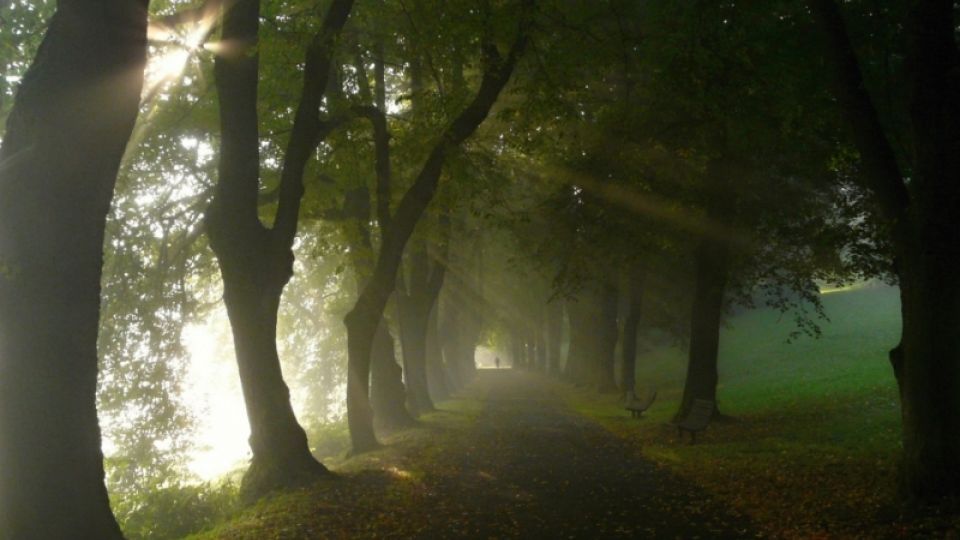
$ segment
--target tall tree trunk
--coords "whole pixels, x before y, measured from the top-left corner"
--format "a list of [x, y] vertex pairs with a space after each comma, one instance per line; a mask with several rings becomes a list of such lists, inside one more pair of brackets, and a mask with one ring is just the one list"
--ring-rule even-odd
[[536, 339], [535, 345], [536, 349], [536, 356], [537, 370], [542, 373], [546, 373], [548, 368], [548, 360], [546, 344], [547, 342], [545, 316], [535, 331]]
[[[479, 90], [474, 99], [441, 135], [412, 185], [402, 198], [395, 215], [390, 217], [390, 231], [382, 239], [374, 273], [359, 296], [354, 307], [345, 317], [348, 346], [348, 379], [347, 392], [348, 422], [354, 452], [361, 452], [377, 446], [373, 434], [366, 380], [369, 370], [372, 343], [378, 322], [382, 315], [388, 299], [395, 287], [397, 273], [404, 248], [421, 216], [434, 196], [447, 155], [466, 140], [486, 117], [511, 75], [515, 64], [527, 40], [522, 28], [507, 57], [500, 58], [495, 46], [486, 43], [483, 47], [487, 65]], [[389, 204], [380, 197], [377, 203], [388, 207], [379, 213], [389, 215]], [[390, 166], [378, 158], [378, 168]]]
[[392, 430], [413, 426], [416, 422], [405, 407], [408, 391], [402, 381], [402, 371], [396, 360], [396, 355], [394, 339], [390, 333], [388, 321], [382, 317], [380, 324], [375, 335], [371, 359], [371, 377], [370, 397], [375, 426], [379, 429]]
[[239, 0], [226, 8], [222, 26], [223, 39], [236, 45], [234, 50], [216, 56], [214, 73], [219, 97], [221, 138], [219, 176], [214, 196], [205, 215], [206, 232], [220, 268], [224, 286], [224, 299], [233, 332], [235, 349], [251, 434], [249, 440], [253, 456], [242, 483], [242, 493], [248, 500], [279, 487], [301, 484], [328, 473], [326, 469], [312, 457], [305, 433], [296, 419], [282, 375], [276, 343], [277, 314], [282, 290], [292, 275], [294, 242], [303, 190], [303, 172], [317, 145], [331, 129], [319, 120], [318, 111], [329, 78], [333, 45], [352, 8], [352, 0], [333, 0], [320, 29], [307, 50], [302, 91], [284, 160], [277, 213], [273, 228], [268, 230], [259, 220], [257, 203], [260, 177], [257, 95], [259, 64], [256, 48], [259, 22], [259, 0]]
[[960, 128], [955, 120], [960, 114], [960, 85], [956, 84], [960, 65], [960, 52], [956, 44], [954, 8], [951, 2], [912, 2], [903, 25], [906, 44], [905, 73], [910, 89], [910, 140], [915, 156], [912, 170], [904, 174], [864, 82], [862, 73], [838, 5], [832, 0], [810, 0], [812, 11], [825, 39], [835, 96], [851, 128], [868, 185], [875, 196], [881, 219], [889, 223], [901, 296], [903, 328], [900, 345], [889, 354], [900, 390], [903, 427], [903, 487], [907, 495], [924, 499], [960, 495], [960, 339], [956, 330], [960, 322], [960, 226], [952, 216], [960, 204]]
[[414, 414], [421, 414], [435, 409], [428, 389], [426, 367], [426, 337], [430, 306], [418, 295], [401, 293], [397, 296], [404, 296], [404, 300], [400, 301], [400, 318], [404, 364], [408, 394], [409, 405]]
[[[430, 314], [442, 287], [445, 274], [445, 265], [439, 261], [435, 252], [432, 262], [428, 250], [428, 242], [424, 236], [410, 243], [408, 257], [410, 261], [407, 285], [398, 289], [397, 299], [399, 308], [404, 361], [408, 391], [412, 409], [419, 413], [431, 411], [435, 409], [429, 390], [427, 370], [427, 336]], [[449, 220], [441, 216], [440, 224], [445, 237], [449, 234]], [[441, 241], [441, 250], [445, 252], [446, 238]], [[439, 255], [445, 258], [447, 254]]]
[[602, 393], [612, 393], [617, 391], [615, 376], [615, 359], [618, 336], [618, 288], [613, 284], [605, 282], [602, 286], [599, 326], [599, 331], [596, 339], [597, 385], [597, 390]]
[[430, 313], [426, 339], [426, 360], [429, 391], [434, 400], [443, 400], [450, 396], [451, 391], [448, 385], [448, 379], [445, 373], [446, 368], [444, 364], [439, 333], [439, 295]]
[[101, 438], [96, 411], [97, 349], [104, 228], [120, 163], [137, 115], [146, 55], [147, 1], [117, 1], [100, 4], [73, 0], [60, 0], [41, 46], [17, 93], [0, 152], [0, 385], [0, 536], [21, 539], [74, 538], [122, 539], [122, 535], [111, 512], [105, 487]]
[[567, 303], [568, 311], [570, 318], [570, 345], [564, 377], [567, 381], [577, 385], [593, 385], [596, 381], [592, 360], [595, 353], [595, 332], [597, 319], [592, 294], [585, 290], [578, 299]]
[[[695, 288], [691, 314], [690, 341], [688, 364], [683, 396], [677, 417], [682, 418], [687, 412], [695, 399], [711, 400], [716, 404], [716, 390], [718, 382], [718, 364], [719, 334], [722, 317], [727, 276], [728, 247], [724, 242], [711, 238], [703, 238], [695, 252]], [[719, 414], [719, 408], [715, 406], [715, 414]]]
[[462, 389], [465, 381], [460, 371], [460, 364], [456, 361], [459, 354], [460, 330], [460, 311], [457, 300], [451, 298], [449, 288], [445, 288], [446, 293], [442, 299], [442, 317], [440, 317], [440, 326], [441, 348], [448, 375], [448, 385], [457, 390]]
[[563, 331], [563, 302], [559, 299], [555, 299], [547, 304], [547, 374], [556, 376], [562, 374], [562, 353]]
[[623, 329], [622, 348], [621, 379], [623, 392], [629, 396], [634, 394], [635, 388], [637, 344], [638, 330], [642, 312], [643, 277], [639, 275], [629, 280], [626, 284], [627, 304], [627, 311], [624, 321]]

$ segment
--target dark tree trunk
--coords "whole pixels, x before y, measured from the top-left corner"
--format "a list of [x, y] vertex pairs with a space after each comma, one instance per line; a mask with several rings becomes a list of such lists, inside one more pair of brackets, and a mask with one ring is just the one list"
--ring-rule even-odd
[[408, 405], [415, 415], [435, 410], [428, 388], [426, 368], [426, 337], [430, 306], [425, 304], [420, 298], [416, 298], [411, 295], [400, 301], [400, 320], [404, 366], [406, 374], [405, 380], [407, 385]]
[[249, 440], [253, 457], [243, 480], [243, 491], [246, 496], [252, 498], [271, 490], [286, 486], [298, 485], [324, 474], [327, 470], [311, 456], [305, 433], [297, 421], [290, 402], [289, 391], [283, 379], [276, 344], [276, 322], [280, 296], [269, 291], [277, 289], [264, 284], [253, 288], [248, 285], [257, 277], [248, 274], [240, 276], [224, 273], [224, 299], [231, 325], [242, 386], [251, 432]]
[[375, 335], [371, 360], [371, 381], [370, 396], [374, 421], [377, 428], [388, 430], [394, 430], [412, 426], [416, 423], [405, 406], [408, 392], [402, 381], [402, 371], [396, 360], [396, 354], [394, 340], [390, 333], [386, 319], [382, 319]]
[[[419, 238], [410, 244], [408, 257], [410, 261], [409, 283], [398, 291], [397, 299], [399, 308], [404, 362], [411, 409], [418, 414], [435, 410], [429, 391], [427, 368], [427, 337], [430, 314], [442, 288], [445, 272], [445, 265], [440, 263], [435, 253], [432, 263], [427, 247], [428, 243], [426, 238]], [[449, 230], [449, 220], [441, 217], [440, 223], [445, 237]], [[446, 246], [445, 238], [440, 245]]]
[[618, 292], [617, 287], [609, 283], [603, 283], [601, 295], [600, 317], [599, 322], [600, 326], [596, 344], [597, 380], [597, 390], [602, 393], [612, 393], [617, 391], [615, 376], [615, 358], [618, 335], [618, 326], [617, 322], [618, 310]]
[[444, 364], [439, 333], [439, 294], [438, 301], [434, 303], [428, 321], [426, 345], [426, 359], [429, 390], [435, 400], [443, 400], [450, 396], [451, 391], [448, 385], [448, 377], [445, 372], [446, 368]]
[[[677, 418], [684, 417], [695, 399], [714, 401], [714, 415], [719, 417], [720, 411], [717, 402], [719, 336], [729, 269], [730, 239], [722, 233], [708, 233], [701, 237], [694, 253], [695, 281], [691, 312], [690, 343], [687, 371], [683, 396]], [[729, 156], [723, 155], [713, 159], [708, 163], [706, 173], [706, 215], [712, 223], [728, 225], [736, 220], [736, 198], [733, 181], [735, 171], [734, 162]]]
[[[682, 402], [677, 417], [682, 419], [695, 399], [702, 399], [716, 402], [716, 390], [718, 382], [718, 361], [719, 335], [724, 303], [724, 294], [727, 280], [728, 248], [724, 242], [711, 238], [703, 238], [695, 252], [695, 287], [691, 314], [690, 343], [687, 371]], [[719, 414], [719, 407], [714, 414]]]
[[905, 64], [910, 93], [911, 131], [905, 135], [914, 151], [912, 170], [904, 173], [864, 84], [860, 68], [837, 3], [831, 0], [810, 0], [811, 8], [827, 42], [827, 55], [833, 70], [834, 93], [850, 126], [868, 184], [875, 196], [882, 220], [889, 222], [901, 295], [903, 328], [900, 345], [889, 354], [900, 390], [903, 427], [903, 486], [906, 494], [923, 499], [960, 495], [960, 335], [957, 331], [960, 322], [960, 225], [953, 216], [960, 205], [960, 116], [960, 56], [955, 39], [954, 9], [951, 2], [913, 2], [903, 26], [907, 45]]
[[259, 162], [259, 135], [257, 113], [258, 58], [255, 52], [259, 21], [259, 0], [238, 0], [223, 13], [222, 38], [237, 45], [233, 52], [217, 55], [214, 72], [219, 98], [221, 130], [219, 177], [214, 196], [205, 216], [206, 231], [220, 267], [224, 285], [224, 298], [232, 328], [241, 382], [251, 432], [250, 441], [253, 456], [241, 488], [245, 498], [251, 499], [276, 488], [300, 484], [327, 474], [327, 470], [312, 457], [305, 434], [296, 419], [289, 400], [289, 391], [283, 379], [276, 344], [277, 314], [282, 290], [292, 275], [293, 259], [292, 249], [303, 191], [303, 172], [312, 153], [326, 133], [317, 114], [328, 79], [334, 43], [352, 7], [352, 0], [335, 0], [329, 8], [322, 27], [309, 46], [300, 100], [284, 159], [276, 218], [273, 229], [266, 228], [258, 218]]
[[118, 539], [123, 537], [111, 512], [105, 487], [101, 438], [96, 409], [97, 349], [104, 227], [120, 163], [137, 115], [146, 53], [147, 1], [117, 1], [100, 4], [70, 0], [60, 0], [35, 60], [20, 85], [0, 152], [0, 385], [0, 536], [21, 539], [76, 538]]
[[464, 380], [460, 371], [460, 365], [456, 360], [459, 353], [458, 348], [460, 339], [459, 308], [456, 300], [450, 298], [450, 294], [445, 294], [442, 304], [442, 316], [440, 320], [440, 341], [442, 353], [447, 370], [448, 380], [448, 385], [457, 390], [462, 389], [464, 385]]
[[555, 299], [547, 305], [547, 335], [546, 339], [547, 359], [547, 365], [546, 370], [547, 374], [556, 376], [561, 373], [562, 360], [561, 356], [563, 320], [563, 304], [559, 299]]
[[642, 277], [638, 276], [632, 279], [626, 284], [627, 304], [627, 311], [624, 319], [622, 345], [622, 353], [621, 374], [622, 390], [629, 396], [635, 393], [636, 362], [638, 329], [641, 318], [643, 283]]
[[595, 353], [596, 327], [597, 320], [594, 303], [592, 296], [585, 291], [580, 297], [567, 303], [568, 311], [570, 318], [570, 346], [564, 376], [565, 380], [577, 385], [592, 384], [596, 382], [595, 372], [592, 368], [594, 363], [593, 358]]
[[536, 340], [535, 344], [536, 350], [536, 356], [537, 370], [542, 373], [546, 373], [548, 366], [548, 359], [546, 347], [547, 340], [546, 333], [546, 323], [544, 319], [536, 330]]
[[[388, 299], [395, 287], [397, 273], [404, 248], [421, 216], [434, 196], [447, 154], [464, 142], [486, 117], [509, 78], [526, 41], [525, 33], [521, 31], [506, 59], [500, 58], [493, 45], [484, 46], [488, 69], [484, 74], [479, 91], [473, 100], [441, 135], [412, 185], [402, 198], [394, 216], [389, 216], [389, 202], [380, 197], [378, 204], [388, 207], [379, 211], [380, 215], [390, 219], [389, 233], [382, 238], [375, 270], [359, 296], [354, 307], [345, 317], [348, 346], [348, 377], [347, 394], [348, 420], [354, 452], [361, 452], [375, 447], [366, 381], [369, 371], [371, 349], [377, 322], [381, 318]], [[389, 168], [388, 155], [386, 164], [378, 155], [378, 168]], [[378, 144], [378, 154], [384, 151]]]

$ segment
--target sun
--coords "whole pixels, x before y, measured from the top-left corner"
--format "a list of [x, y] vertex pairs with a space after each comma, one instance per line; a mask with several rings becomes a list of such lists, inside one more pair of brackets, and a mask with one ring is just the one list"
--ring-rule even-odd
[[195, 22], [180, 28], [172, 28], [161, 25], [152, 25], [147, 33], [152, 45], [145, 76], [145, 94], [150, 95], [157, 91], [162, 84], [180, 79], [193, 58], [205, 51], [216, 52], [215, 44], [207, 42], [216, 19], [216, 12], [209, 12]]

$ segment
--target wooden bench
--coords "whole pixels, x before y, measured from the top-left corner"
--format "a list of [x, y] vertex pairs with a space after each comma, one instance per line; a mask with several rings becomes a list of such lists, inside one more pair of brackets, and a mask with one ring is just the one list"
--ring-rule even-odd
[[632, 418], [639, 418], [643, 412], [647, 410], [655, 400], [657, 394], [656, 390], [651, 390], [645, 399], [641, 400], [633, 392], [627, 394], [625, 408], [626, 410], [630, 411]]
[[672, 424], [678, 428], [678, 435], [682, 437], [683, 430], [691, 433], [691, 444], [696, 444], [696, 433], [702, 431], [708, 426], [713, 416], [715, 405], [713, 401], [701, 399], [695, 399], [692, 404], [685, 418]]

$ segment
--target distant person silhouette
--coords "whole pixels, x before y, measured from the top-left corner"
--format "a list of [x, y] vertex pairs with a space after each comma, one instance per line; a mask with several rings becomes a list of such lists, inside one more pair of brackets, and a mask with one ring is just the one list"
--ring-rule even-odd
[[500, 367], [500, 359], [501, 358], [497, 357], [495, 359], [495, 365], [498, 370]]

